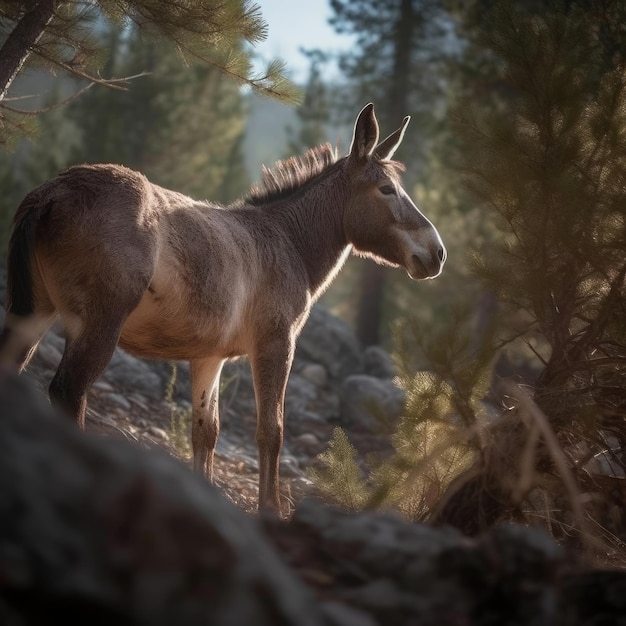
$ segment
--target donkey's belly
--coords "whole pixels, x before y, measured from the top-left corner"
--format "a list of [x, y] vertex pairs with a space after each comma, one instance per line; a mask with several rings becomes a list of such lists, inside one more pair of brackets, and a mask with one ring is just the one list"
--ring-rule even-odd
[[182, 301], [174, 291], [169, 296], [161, 296], [149, 291], [145, 293], [140, 303], [128, 318], [123, 328], [119, 343], [121, 347], [132, 354], [142, 357], [172, 360], [187, 360], [212, 356], [220, 356], [226, 358], [240, 356], [246, 352], [241, 334], [241, 310], [232, 306], [223, 311], [217, 311], [191, 303]]

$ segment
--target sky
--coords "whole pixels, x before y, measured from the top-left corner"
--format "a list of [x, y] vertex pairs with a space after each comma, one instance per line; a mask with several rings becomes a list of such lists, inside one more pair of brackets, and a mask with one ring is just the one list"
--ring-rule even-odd
[[299, 52], [299, 48], [319, 48], [325, 51], [336, 51], [348, 48], [352, 40], [348, 35], [337, 35], [328, 23], [331, 12], [328, 0], [256, 0], [255, 2], [260, 8], [262, 17], [268, 26], [268, 36], [265, 41], [255, 46], [253, 50], [258, 58], [258, 68], [263, 69], [269, 60], [278, 57], [287, 63], [287, 73], [294, 82], [304, 83], [308, 76], [309, 64], [305, 56]]

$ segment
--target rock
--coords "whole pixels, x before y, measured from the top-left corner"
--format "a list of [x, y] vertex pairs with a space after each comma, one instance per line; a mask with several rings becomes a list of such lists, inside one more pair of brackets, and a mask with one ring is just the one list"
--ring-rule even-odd
[[[290, 521], [265, 520], [266, 533], [291, 567], [317, 588], [325, 603], [334, 603], [328, 612], [339, 624], [356, 625], [359, 613], [365, 614], [362, 624], [405, 626], [439, 626], [443, 624], [471, 624], [477, 626], [491, 626], [495, 624], [581, 626], [593, 623], [622, 623], [626, 582], [626, 573], [618, 570], [606, 571], [591, 569], [569, 555], [543, 530], [511, 524], [499, 526], [476, 538], [469, 538], [452, 528], [438, 528], [410, 523], [394, 514], [370, 512], [354, 514], [333, 509], [313, 500], [299, 502]], [[342, 606], [350, 606], [350, 611], [337, 610]]]
[[103, 375], [105, 380], [118, 388], [131, 392], [138, 392], [153, 400], [163, 400], [165, 388], [159, 376], [153, 371], [148, 363], [132, 356], [118, 348], [116, 349], [110, 362]]
[[157, 438], [165, 441], [169, 440], [169, 435], [166, 431], [161, 428], [154, 426], [150, 426], [148, 429], [148, 433], [153, 436]]
[[56, 369], [62, 357], [62, 351], [57, 348], [52, 342], [48, 341], [47, 342], [45, 337], [40, 343], [37, 350], [37, 357], [41, 363], [42, 363], [47, 367]]
[[391, 381], [364, 375], [353, 375], [345, 379], [340, 389], [340, 422], [346, 426], [357, 427], [373, 432], [377, 432], [396, 421], [401, 414], [404, 404], [404, 392]]
[[321, 605], [325, 615], [329, 621], [329, 626], [378, 626], [379, 623], [366, 613], [355, 609], [345, 604], [337, 602], [325, 602]]
[[[591, 567], [560, 547], [544, 530], [505, 523], [471, 539], [455, 529], [410, 523], [396, 514], [379, 512], [347, 513], [313, 500], [299, 501], [290, 520], [244, 514], [184, 465], [161, 451], [143, 449], [118, 439], [89, 436], [58, 414], [24, 376], [0, 381], [0, 623], [18, 625], [63, 622], [106, 623], [162, 626], [208, 624], [235, 626], [242, 624], [296, 626], [439, 626], [446, 623], [491, 626], [495, 624], [579, 626], [623, 623], [626, 573], [618, 569], [606, 570]], [[284, 470], [297, 472], [297, 461], [287, 455]], [[226, 438], [221, 445], [239, 446]]]
[[368, 346], [364, 351], [363, 355], [364, 365], [364, 373], [377, 378], [386, 379], [393, 379], [397, 374], [395, 366], [391, 357], [384, 349], [378, 346]]
[[316, 385], [297, 373], [292, 372], [288, 380], [286, 397], [285, 402], [285, 409], [287, 414], [306, 411], [318, 398], [319, 394], [319, 390]]
[[316, 304], [313, 308], [298, 340], [296, 350], [296, 358], [308, 362], [322, 364], [332, 379], [339, 381], [351, 374], [363, 372], [363, 362], [362, 347], [354, 334], [346, 323], [333, 315], [320, 305]]
[[304, 433], [294, 438], [294, 442], [301, 445], [306, 446], [310, 446], [314, 447], [320, 445], [320, 440], [315, 434], [311, 433]]
[[325, 366], [315, 363], [310, 363], [301, 368], [299, 373], [301, 377], [308, 381], [320, 389], [325, 386], [328, 379], [328, 375]]
[[130, 410], [132, 406], [130, 402], [122, 395], [117, 393], [109, 393], [104, 393], [102, 397], [109, 402], [117, 407], [122, 409], [126, 411]]
[[143, 396], [139, 394], [135, 393], [130, 393], [132, 394], [128, 394], [127, 399], [134, 405], [147, 412], [148, 408], [147, 403], [147, 399]]
[[106, 381], [102, 379], [98, 379], [93, 383], [92, 388], [105, 392], [114, 392], [114, 388], [111, 384]]
[[288, 570], [251, 518], [232, 505], [221, 494], [179, 462], [159, 450], [146, 450], [121, 440], [89, 436], [56, 413], [25, 377], [11, 378], [0, 383], [0, 579], [0, 621], [5, 624], [72, 623], [111, 623], [153, 626], [211, 624], [218, 626], [254, 625], [319, 626], [326, 623], [310, 591]]
[[238, 413], [256, 413], [256, 407], [253, 384], [251, 369], [247, 358], [243, 358], [235, 361], [227, 362], [222, 371], [220, 383], [220, 411], [228, 410], [229, 408]]
[[295, 476], [299, 476], [302, 472], [297, 460], [292, 456], [283, 453], [282, 457], [280, 460], [280, 471], [281, 475], [294, 477]]

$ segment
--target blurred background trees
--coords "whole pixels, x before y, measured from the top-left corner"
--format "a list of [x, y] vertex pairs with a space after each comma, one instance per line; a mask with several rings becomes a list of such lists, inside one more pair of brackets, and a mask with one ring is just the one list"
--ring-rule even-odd
[[[393, 453], [384, 459], [375, 459], [359, 473], [345, 470], [350, 451], [340, 436], [334, 438], [315, 479], [329, 498], [328, 481], [341, 461], [345, 476], [357, 476], [348, 492], [363, 507], [391, 506], [415, 519], [452, 524], [472, 534], [501, 520], [543, 521], [554, 535], [587, 545], [602, 538], [604, 554], [624, 548], [625, 529], [626, 347], [626, 165], [625, 156], [626, 108], [624, 53], [623, 4], [607, 2], [480, 3], [455, 9], [464, 56], [451, 74], [455, 86], [447, 120], [455, 139], [443, 133], [431, 184], [443, 181], [436, 172], [460, 183], [453, 201], [465, 228], [480, 218], [482, 235], [463, 244], [471, 263], [474, 293], [468, 298], [445, 297], [450, 313], [426, 328], [417, 315], [400, 317], [395, 345], [401, 373], [399, 381], [407, 392], [405, 415], [392, 433]], [[461, 240], [447, 238], [449, 248]], [[427, 363], [421, 372], [420, 357]]]
[[[417, 284], [401, 273], [352, 258], [322, 302], [353, 325], [363, 344], [380, 344], [395, 353], [399, 383], [408, 395], [403, 417], [388, 433], [391, 452], [383, 458], [360, 459], [344, 433], [337, 432], [314, 479], [325, 496], [352, 508], [394, 507], [413, 519], [454, 524], [471, 533], [502, 519], [542, 520], [556, 536], [573, 536], [584, 542], [590, 522], [613, 547], [625, 541], [626, 337], [626, 102], [624, 66], [626, 7], [620, 0], [471, 0], [331, 0], [333, 28], [356, 36], [354, 47], [339, 57], [339, 77], [327, 79], [330, 51], [309, 49], [310, 74], [302, 86], [302, 103], [292, 114], [240, 87], [219, 64], [232, 58], [249, 59], [253, 31], [233, 32], [215, 60], [181, 65], [179, 51], [153, 37], [141, 17], [131, 21], [105, 12], [84, 22], [102, 77], [137, 76], [122, 90], [96, 86], [65, 106], [37, 115], [37, 134], [0, 152], [0, 236], [5, 243], [9, 219], [25, 192], [60, 169], [80, 161], [117, 161], [144, 171], [153, 181], [195, 196], [228, 202], [243, 194], [261, 173], [256, 148], [279, 159], [329, 139], [345, 154], [355, 113], [367, 102], [374, 101], [384, 135], [394, 130], [408, 113], [413, 118], [397, 158], [406, 164], [405, 187], [439, 230], [450, 254], [443, 275], [436, 280]], [[47, 83], [45, 107], [79, 90], [85, 81], [59, 77]], [[13, 3], [0, 1], [0, 25], [6, 41], [19, 18]], [[270, 94], [284, 86], [274, 68], [260, 84]], [[5, 129], [27, 119], [4, 108]], [[128, 3], [145, 12], [151, 2]]]
[[[409, 111], [413, 120], [395, 157], [409, 165], [405, 175], [405, 183], [409, 189], [422, 179], [437, 124], [445, 109], [446, 84], [444, 67], [452, 52], [451, 42], [446, 39], [453, 32], [450, 17], [439, 0], [330, 0], [334, 14], [330, 21], [337, 32], [353, 34], [357, 39], [357, 47], [340, 55], [339, 64], [347, 84], [341, 95], [344, 114], [353, 117], [353, 111], [369, 101], [375, 101], [377, 114], [382, 128], [390, 132], [396, 129]], [[389, 269], [367, 262], [361, 262], [355, 325], [358, 336], [364, 345], [380, 344], [383, 322], [388, 322], [390, 316], [384, 316], [385, 310], [389, 309], [388, 284], [392, 279]]]

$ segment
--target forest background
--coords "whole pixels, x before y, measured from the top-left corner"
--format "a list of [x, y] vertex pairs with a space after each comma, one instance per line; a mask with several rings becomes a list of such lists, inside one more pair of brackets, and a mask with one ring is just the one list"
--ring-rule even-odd
[[[255, 34], [233, 32], [210, 52], [196, 53], [193, 29], [178, 39], [154, 28], [143, 12], [112, 12], [113, 2], [0, 2], [0, 35], [6, 44], [27, 7], [51, 4], [68, 12], [55, 14], [40, 45], [0, 104], [0, 244], [6, 245], [12, 214], [26, 192], [63, 168], [78, 162], [118, 162], [141, 171], [155, 182], [198, 198], [230, 203], [245, 193], [259, 177], [261, 166], [329, 140], [345, 153], [353, 119], [365, 103], [373, 101], [384, 134], [396, 128], [406, 114], [413, 118], [397, 158], [406, 164], [405, 187], [438, 229], [450, 253], [444, 273], [437, 280], [416, 284], [403, 274], [354, 257], [321, 302], [352, 325], [364, 345], [381, 345], [393, 352], [408, 400], [401, 422], [385, 426], [395, 451], [384, 459], [359, 460], [345, 435], [338, 430], [314, 479], [329, 498], [351, 508], [393, 507], [415, 520], [440, 520], [472, 532], [503, 519], [541, 520], [553, 534], [607, 554], [623, 554], [626, 537], [625, 441], [626, 437], [626, 83], [626, 7], [620, 0], [470, 0], [330, 0], [332, 27], [355, 38], [349, 51], [308, 50], [309, 78], [297, 89], [286, 80], [278, 63], [257, 81], [248, 75]], [[33, 106], [20, 97], [35, 87], [43, 96]], [[65, 22], [75, 30], [55, 41]], [[158, 4], [145, 1], [124, 3], [135, 8]], [[250, 7], [248, 3], [228, 2], [224, 6]], [[328, 79], [331, 60], [339, 69]]]

